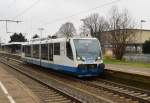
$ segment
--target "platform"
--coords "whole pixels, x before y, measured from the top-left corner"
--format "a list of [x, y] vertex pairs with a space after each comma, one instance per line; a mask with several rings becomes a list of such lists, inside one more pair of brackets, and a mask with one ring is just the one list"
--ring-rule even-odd
[[134, 67], [129, 66], [125, 65], [120, 65], [116, 64], [118, 65], [112, 64], [106, 64], [106, 69], [110, 70], [123, 72], [128, 73], [140, 75], [150, 77], [150, 68], [146, 68]]
[[22, 82], [17, 79], [12, 75], [6, 71], [4, 67], [1, 65], [4, 65], [0, 63], [0, 103], [39, 103], [39, 101], [37, 97], [25, 86]]

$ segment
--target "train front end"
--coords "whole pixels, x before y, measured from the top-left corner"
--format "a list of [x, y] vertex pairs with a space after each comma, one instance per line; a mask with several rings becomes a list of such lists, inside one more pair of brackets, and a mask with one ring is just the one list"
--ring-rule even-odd
[[103, 74], [105, 66], [103, 62], [101, 47], [99, 42], [100, 41], [95, 38], [85, 38], [81, 39], [73, 39], [74, 49], [75, 53], [74, 51], [74, 55], [75, 57], [74, 62], [77, 68], [76, 73], [77, 71], [78, 77], [83, 77], [98, 76], [102, 74]]

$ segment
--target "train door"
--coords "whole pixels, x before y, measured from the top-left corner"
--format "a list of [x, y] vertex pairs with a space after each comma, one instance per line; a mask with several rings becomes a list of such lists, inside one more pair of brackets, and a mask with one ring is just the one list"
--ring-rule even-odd
[[50, 43], [49, 46], [49, 60], [52, 61], [53, 61], [53, 43]]
[[41, 60], [42, 64], [43, 62], [48, 60], [48, 44], [41, 44]]
[[21, 47], [21, 57], [24, 58], [25, 56], [25, 46], [23, 44]]

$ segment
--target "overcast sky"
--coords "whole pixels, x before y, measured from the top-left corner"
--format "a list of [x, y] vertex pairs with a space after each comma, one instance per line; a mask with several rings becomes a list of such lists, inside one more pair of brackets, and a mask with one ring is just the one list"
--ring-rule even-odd
[[[14, 23], [8, 23], [8, 31], [11, 32], [21, 32], [26, 33], [23, 35], [26, 35], [28, 39], [32, 37], [33, 35], [37, 33], [39, 34], [38, 28], [44, 28], [43, 34], [42, 37], [46, 37], [47, 35], [51, 35], [58, 31], [59, 27], [64, 23], [68, 21], [73, 22], [73, 23], [79, 33], [79, 28], [83, 22], [79, 21], [84, 18], [93, 13], [98, 13], [103, 16], [107, 18], [109, 17], [109, 12], [111, 7], [115, 5], [116, 7], [117, 5], [120, 10], [125, 8], [129, 10], [130, 13], [136, 22], [137, 24], [137, 28], [140, 27], [140, 20], [143, 19], [147, 22], [143, 23], [143, 28], [146, 29], [150, 29], [150, 0], [98, 0], [0, 0], [0, 19], [7, 19], [20, 20], [24, 22], [18, 24]], [[8, 41], [11, 34], [6, 34], [5, 23], [6, 22], [0, 22], [0, 36], [2, 41]], [[107, 5], [104, 5], [108, 3], [109, 3], [115, 1], [117, 1], [111, 4]], [[94, 8], [96, 9], [91, 9]]]

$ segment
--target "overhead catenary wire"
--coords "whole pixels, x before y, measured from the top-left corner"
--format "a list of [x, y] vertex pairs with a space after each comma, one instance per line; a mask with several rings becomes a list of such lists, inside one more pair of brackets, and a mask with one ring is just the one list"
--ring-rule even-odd
[[[113, 4], [118, 2], [122, 0], [114, 0], [110, 2], [108, 2], [106, 3], [96, 7], [92, 8], [82, 11], [78, 12], [79, 13], [72, 14], [72, 15], [61, 18], [56, 19], [52, 21], [45, 23], [42, 25], [44, 26], [55, 23], [56, 22], [64, 20], [69, 18], [74, 17], [87, 12], [100, 8], [104, 7], [105, 6]], [[36, 0], [35, 2], [21, 12], [17, 15], [14, 17], [12, 18], [15, 19], [23, 15], [30, 10], [36, 5], [40, 2], [40, 0]]]
[[37, 4], [38, 4], [40, 0], [36, 0], [35, 2], [25, 9], [17, 15], [11, 19], [15, 19], [20, 16], [21, 16], [31, 9]]
[[[61, 18], [59, 18], [49, 22], [43, 24], [44, 26], [55, 23], [56, 22], [61, 21], [65, 19], [69, 18], [82, 14], [96, 9], [101, 8], [105, 6], [113, 4], [122, 0], [114, 0], [112, 1], [99, 6], [92, 8], [89, 9], [84, 11], [79, 12], [75, 14], [72, 14], [72, 15]], [[31, 9], [37, 4], [38, 4], [40, 0], [36, 0], [35, 2], [25, 9], [20, 13], [11, 19], [15, 19], [19, 17], [20, 16], [21, 16]]]
[[56, 22], [64, 20], [72, 17], [77, 16], [79, 15], [93, 10], [104, 7], [105, 6], [113, 4], [118, 2], [122, 0], [114, 0], [112, 1], [99, 6], [92, 8], [89, 9], [84, 11], [79, 12], [75, 14], [72, 14], [72, 15], [61, 18], [59, 18], [49, 22], [43, 24], [44, 26], [55, 23]]

